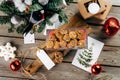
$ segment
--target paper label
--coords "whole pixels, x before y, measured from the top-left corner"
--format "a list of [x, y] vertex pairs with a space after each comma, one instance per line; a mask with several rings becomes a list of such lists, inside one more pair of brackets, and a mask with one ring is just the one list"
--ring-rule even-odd
[[45, 67], [49, 70], [54, 66], [55, 66], [55, 64], [46, 53], [44, 50], [40, 50], [38, 51], [37, 52], [37, 56], [41, 61]]
[[101, 42], [90, 37], [88, 37], [88, 49], [78, 49], [74, 58], [72, 62], [72, 64], [86, 71], [91, 73], [91, 66], [94, 65], [98, 58], [101, 52], [104, 45], [105, 44]]
[[28, 44], [35, 43], [35, 39], [34, 32], [32, 35], [30, 32], [26, 35], [24, 35], [24, 44]]

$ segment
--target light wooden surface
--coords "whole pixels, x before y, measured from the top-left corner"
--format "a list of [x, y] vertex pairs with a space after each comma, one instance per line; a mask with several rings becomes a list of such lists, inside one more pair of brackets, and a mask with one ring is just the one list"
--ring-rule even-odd
[[[104, 23], [104, 21], [100, 22], [93, 19], [88, 19], [90, 20], [85, 21], [91, 25], [93, 30], [91, 34], [88, 36], [90, 36], [101, 41], [105, 43], [105, 45], [103, 49], [97, 62], [102, 65], [103, 69], [103, 71], [101, 74], [97, 75], [93, 75], [88, 73], [81, 69], [79, 69], [71, 64], [72, 61], [76, 51], [72, 51], [65, 57], [63, 63], [57, 65], [49, 71], [44, 68], [46, 67], [42, 67], [36, 74], [31, 77], [27, 75], [23, 74], [23, 72], [22, 71], [14, 72], [9, 69], [9, 66], [7, 62], [5, 62], [3, 58], [0, 58], [0, 80], [29, 80], [33, 79], [40, 80], [46, 80], [40, 78], [44, 76], [41, 74], [44, 74], [47, 80], [120, 80], [120, 57], [119, 59], [120, 55], [120, 30], [114, 37], [108, 38], [106, 39], [105, 37], [101, 36], [101, 30], [103, 26], [102, 26]], [[46, 37], [41, 35], [43, 34], [36, 34], [36, 42], [35, 44], [27, 45], [24, 44], [22, 35], [19, 35], [15, 33], [7, 33], [7, 26], [10, 26], [8, 25], [0, 25], [0, 45], [4, 44], [6, 42], [11, 42], [18, 47], [19, 50], [22, 51], [22, 55], [27, 55], [25, 61], [24, 66], [32, 62], [36, 57], [33, 53], [33, 49], [29, 49], [32, 48], [34, 48], [38, 46], [45, 38]], [[107, 18], [111, 17], [115, 17], [116, 18], [120, 21], [120, 0], [107, 0], [105, 1], [110, 1], [113, 5], [113, 6]], [[76, 13], [78, 13], [77, 3], [72, 3], [68, 7], [64, 9], [65, 13], [67, 14], [69, 18], [72, 16]], [[21, 54], [19, 54], [18, 53], [17, 58], [21, 58]], [[30, 51], [28, 52], [27, 53], [28, 48]], [[75, 2], [79, 1], [77, 0], [75, 0]]]

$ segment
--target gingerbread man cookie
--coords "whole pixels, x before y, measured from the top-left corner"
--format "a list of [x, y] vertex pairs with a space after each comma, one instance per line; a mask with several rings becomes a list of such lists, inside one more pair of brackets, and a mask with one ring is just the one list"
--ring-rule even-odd
[[0, 46], [0, 57], [4, 57], [5, 61], [7, 61], [12, 58], [15, 58], [15, 53], [14, 52], [16, 51], [16, 47], [12, 47], [10, 43], [9, 42], [4, 46]]

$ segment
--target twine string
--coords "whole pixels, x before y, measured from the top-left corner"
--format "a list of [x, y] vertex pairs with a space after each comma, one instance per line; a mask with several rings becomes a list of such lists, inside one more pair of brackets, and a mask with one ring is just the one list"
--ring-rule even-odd
[[[32, 47], [30, 48], [29, 48], [25, 50], [22, 50], [25, 52], [23, 52], [20, 50], [18, 50], [18, 53], [22, 54], [21, 55], [20, 59], [21, 63], [21, 67], [20, 72], [24, 75], [28, 76], [33, 79], [40, 80], [42, 79], [43, 80], [43, 79], [46, 80], [48, 79], [46, 78], [45, 74], [41, 73], [43, 72], [36, 73], [33, 75], [32, 75], [25, 70], [24, 68], [25, 60], [27, 59], [28, 53], [29, 55], [32, 51], [37, 49], [37, 47]], [[41, 76], [41, 77], [38, 76], [42, 75]], [[25, 75], [25, 73], [26, 73], [26, 74]]]

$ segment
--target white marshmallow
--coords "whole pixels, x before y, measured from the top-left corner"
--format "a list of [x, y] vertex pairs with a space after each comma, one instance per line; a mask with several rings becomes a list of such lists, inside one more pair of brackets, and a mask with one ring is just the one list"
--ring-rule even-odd
[[88, 6], [88, 10], [91, 14], [95, 14], [99, 12], [100, 8], [100, 6], [96, 3], [92, 3]]

